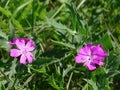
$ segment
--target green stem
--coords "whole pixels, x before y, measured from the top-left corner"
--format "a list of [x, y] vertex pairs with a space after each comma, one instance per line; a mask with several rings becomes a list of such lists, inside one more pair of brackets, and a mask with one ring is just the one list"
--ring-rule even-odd
[[34, 0], [33, 0], [32, 7], [32, 32], [34, 29]]
[[119, 44], [118, 44], [116, 39], [113, 35], [109, 29], [108, 30], [108, 31], [110, 35], [115, 43], [117, 48], [120, 50], [120, 48]]
[[52, 19], [53, 18], [61, 11], [65, 4], [62, 4], [59, 8], [53, 15], [51, 18]]
[[70, 75], [69, 80], [66, 87], [67, 89], [68, 90], [69, 90], [69, 87], [71, 79], [73, 75], [73, 71]]
[[77, 10], [81, 7], [86, 0], [82, 0], [84, 1], [81, 1], [77, 7]]

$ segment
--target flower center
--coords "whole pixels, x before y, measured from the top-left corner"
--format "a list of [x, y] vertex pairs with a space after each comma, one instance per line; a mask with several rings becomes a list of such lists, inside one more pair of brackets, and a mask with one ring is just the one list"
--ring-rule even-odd
[[27, 52], [27, 50], [25, 48], [22, 52], [22, 54], [26, 54]]
[[88, 57], [88, 61], [92, 60], [92, 55], [89, 55]]

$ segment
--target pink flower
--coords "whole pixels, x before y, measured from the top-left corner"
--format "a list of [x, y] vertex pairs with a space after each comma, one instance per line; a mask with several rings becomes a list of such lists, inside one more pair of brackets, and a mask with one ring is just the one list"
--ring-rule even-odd
[[104, 60], [107, 55], [108, 57], [108, 53], [104, 50], [102, 49], [102, 45], [98, 44], [100, 45], [95, 46], [91, 44], [87, 44], [87, 45], [80, 49], [77, 56], [75, 58], [75, 62], [78, 63], [85, 63], [83, 65], [89, 68], [89, 70], [95, 70], [96, 69], [96, 65], [99, 66], [103, 66], [104, 65], [103, 60]]
[[20, 55], [20, 63], [22, 64], [26, 64], [26, 60], [28, 60], [28, 63], [32, 63], [34, 56], [34, 55], [30, 52], [34, 50], [34, 41], [33, 41], [28, 38], [14, 38], [13, 42], [9, 42], [10, 47], [11, 46], [16, 45], [17, 47], [17, 49], [11, 49], [10, 52], [10, 56], [13, 57], [19, 57]]

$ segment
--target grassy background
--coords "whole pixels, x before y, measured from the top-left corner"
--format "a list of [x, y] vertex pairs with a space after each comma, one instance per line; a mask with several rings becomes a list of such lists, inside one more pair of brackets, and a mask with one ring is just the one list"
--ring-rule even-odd
[[[1, 0], [0, 3], [0, 90], [60, 90], [118, 90], [120, 87], [120, 67], [119, 69], [120, 63], [120, 29], [120, 0]], [[88, 43], [92, 43], [96, 45], [98, 44], [102, 44], [104, 49], [109, 53], [109, 57], [104, 61], [105, 63], [104, 67], [101, 67], [96, 70], [91, 72], [86, 68], [81, 65], [83, 64], [75, 64], [74, 58], [78, 51], [82, 46]], [[18, 60], [10, 57], [9, 52], [10, 48], [8, 45], [8, 41], [12, 41], [14, 37], [22, 37], [20, 38], [28, 37], [34, 40], [36, 45], [34, 51], [35, 59], [32, 64], [21, 65]]]

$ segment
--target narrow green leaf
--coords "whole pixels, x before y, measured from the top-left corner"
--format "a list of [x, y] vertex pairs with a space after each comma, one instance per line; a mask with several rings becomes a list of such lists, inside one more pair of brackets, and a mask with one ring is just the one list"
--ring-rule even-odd
[[10, 48], [9, 44], [8, 46], [8, 41], [4, 39], [0, 39], [0, 47], [5, 48], [7, 50], [11, 49]]
[[14, 26], [20, 30], [23, 30], [23, 28], [19, 21], [14, 19], [12, 19], [12, 22]]
[[50, 76], [49, 80], [49, 84], [57, 90], [60, 90], [58, 86], [55, 81], [53, 74], [52, 76]]
[[28, 1], [18, 7], [15, 11], [12, 16], [12, 18], [16, 16], [17, 13], [26, 6], [34, 0], [28, 0]]
[[70, 44], [65, 43], [58, 41], [56, 41], [52, 40], [53, 43], [59, 45], [67, 47], [71, 49], [75, 49], [75, 46], [74, 46]]
[[88, 83], [83, 86], [85, 87], [82, 87], [82, 90], [88, 90]]
[[0, 8], [0, 12], [3, 12], [1, 13], [8, 17], [10, 17], [12, 15], [11, 12], [1, 7]]
[[32, 80], [35, 75], [36, 74], [33, 74], [29, 77], [28, 78], [24, 83], [24, 87], [25, 86]]
[[10, 32], [9, 40], [11, 40], [12, 41], [14, 37], [15, 33], [15, 29], [11, 22], [11, 20], [9, 20], [9, 24]]
[[54, 26], [57, 30], [58, 28], [60, 32], [65, 30], [72, 35], [73, 35], [77, 32], [75, 31], [73, 31], [64, 25], [60, 23], [59, 23], [54, 20], [47, 19], [47, 22], [48, 24]]
[[4, 39], [8, 40], [8, 36], [3, 32], [0, 30], [0, 37], [4, 38]]
[[118, 74], [120, 73], [118, 70], [118, 69], [120, 65], [120, 53], [118, 56], [113, 59], [114, 58], [109, 57], [108, 59], [109, 61], [107, 67], [106, 65], [107, 68], [106, 72], [108, 77], [113, 77]]
[[98, 90], [98, 88], [96, 84], [91, 78], [91, 80], [83, 79], [90, 84], [93, 88], [94, 90]]
[[12, 66], [10, 67], [10, 71], [9, 78], [12, 82], [13, 80], [12, 78], [16, 72], [16, 67], [17, 63], [16, 65], [17, 59], [16, 57], [12, 62]]
[[70, 67], [66, 67], [68, 68], [64, 70], [63, 73], [63, 77], [65, 77], [68, 73], [69, 72], [73, 69], [73, 66], [68, 66]]

